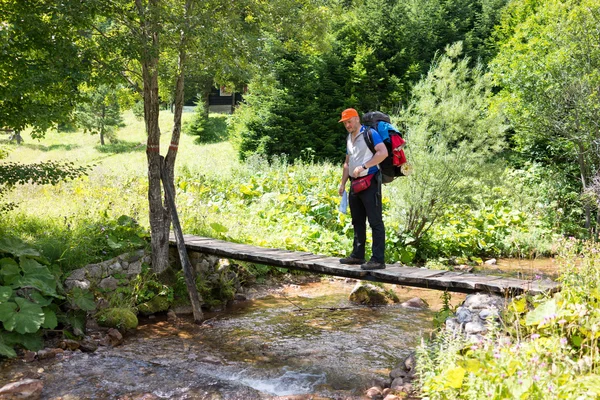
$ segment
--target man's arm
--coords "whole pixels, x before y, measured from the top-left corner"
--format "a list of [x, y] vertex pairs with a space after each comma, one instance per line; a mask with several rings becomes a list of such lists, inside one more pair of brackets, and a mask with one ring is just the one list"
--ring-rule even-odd
[[345, 187], [347, 182], [349, 178], [349, 155], [346, 155], [345, 161], [343, 165], [343, 172], [342, 179], [338, 192], [340, 196], [342, 195], [345, 190]]
[[376, 153], [373, 156], [371, 160], [368, 162], [364, 164], [367, 168], [367, 169], [373, 166], [380, 164], [388, 155], [387, 147], [386, 147], [384, 143], [380, 143], [375, 146]]

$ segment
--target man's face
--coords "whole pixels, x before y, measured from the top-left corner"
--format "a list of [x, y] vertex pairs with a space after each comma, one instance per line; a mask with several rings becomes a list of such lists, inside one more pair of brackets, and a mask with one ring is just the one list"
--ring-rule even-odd
[[349, 133], [354, 133], [358, 130], [360, 129], [360, 121], [359, 117], [353, 117], [348, 120], [343, 121], [344, 125], [346, 129]]

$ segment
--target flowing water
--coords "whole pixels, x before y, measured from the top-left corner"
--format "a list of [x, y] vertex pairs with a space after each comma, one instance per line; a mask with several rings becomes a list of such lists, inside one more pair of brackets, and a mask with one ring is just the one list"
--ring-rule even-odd
[[554, 258], [542, 258], [531, 259], [511, 258], [498, 259], [496, 265], [488, 265], [484, 264], [479, 266], [476, 270], [481, 273], [487, 274], [508, 276], [523, 279], [530, 279], [537, 280], [546, 278], [549, 279], [557, 279], [559, 272], [559, 267]]
[[[438, 308], [440, 292], [388, 286], [394, 289], [403, 301], [418, 296], [434, 304], [430, 310], [405, 309], [398, 305], [371, 308], [352, 304], [347, 299], [355, 283], [337, 279], [328, 279], [318, 283], [294, 285], [256, 300], [241, 302], [223, 312], [211, 315], [200, 325], [193, 324], [191, 320], [181, 318], [175, 321], [158, 318], [144, 322], [118, 347], [101, 347], [94, 353], [67, 352], [54, 359], [26, 363], [16, 360], [5, 363], [0, 369], [0, 385], [27, 377], [42, 379], [44, 383], [43, 399], [133, 399], [150, 393], [157, 398], [182, 399], [269, 399], [311, 394], [301, 398], [359, 399], [375, 379], [387, 377], [390, 370], [403, 360], [432, 329], [433, 309]], [[460, 302], [464, 295], [453, 295], [453, 302]]]

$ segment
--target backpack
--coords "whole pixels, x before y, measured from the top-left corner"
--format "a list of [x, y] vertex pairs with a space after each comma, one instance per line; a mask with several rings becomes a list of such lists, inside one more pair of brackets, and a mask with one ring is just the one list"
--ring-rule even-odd
[[365, 140], [371, 152], [376, 153], [374, 146], [370, 128], [375, 129], [381, 137], [388, 150], [388, 155], [379, 165], [382, 175], [382, 183], [389, 183], [399, 176], [406, 176], [411, 173], [403, 148], [406, 143], [397, 129], [391, 123], [390, 117], [388, 115], [378, 111], [366, 112], [362, 117], [362, 122], [367, 128], [367, 133], [365, 136]]

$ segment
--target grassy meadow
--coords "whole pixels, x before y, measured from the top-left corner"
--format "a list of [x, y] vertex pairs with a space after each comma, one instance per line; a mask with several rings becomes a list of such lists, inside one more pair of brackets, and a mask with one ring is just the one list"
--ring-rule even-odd
[[[197, 144], [195, 137], [182, 133], [176, 165], [177, 204], [184, 232], [256, 244], [342, 255], [351, 248], [349, 219], [337, 212], [338, 197], [337, 189], [341, 171], [340, 166], [299, 164], [291, 167], [283, 159], [268, 163], [262, 158], [254, 158], [242, 163], [230, 143]], [[39, 247], [47, 257], [60, 263], [65, 271], [115, 255], [107, 245], [106, 236], [122, 214], [135, 218], [142, 230], [148, 230], [147, 175], [144, 123], [128, 112], [125, 116], [125, 127], [116, 131], [118, 142], [100, 146], [98, 136], [75, 132], [48, 132], [43, 139], [32, 139], [27, 131], [23, 134], [24, 144], [9, 144], [8, 162], [30, 163], [52, 160], [93, 166], [87, 176], [54, 185], [24, 185], [16, 187], [8, 193], [6, 200], [18, 204], [17, 208], [5, 214], [0, 223], [0, 232], [22, 238]], [[163, 110], [160, 117], [161, 145], [164, 154], [169, 143], [172, 126], [172, 113]], [[184, 113], [184, 122], [192, 117], [192, 113]]]

